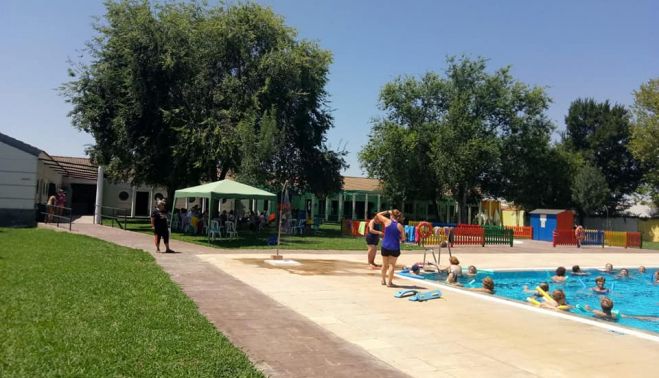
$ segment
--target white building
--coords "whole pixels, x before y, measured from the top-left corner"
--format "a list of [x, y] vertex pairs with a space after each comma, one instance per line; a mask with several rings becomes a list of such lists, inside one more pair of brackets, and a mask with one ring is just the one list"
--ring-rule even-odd
[[[0, 133], [0, 226], [33, 226], [37, 218], [37, 205], [46, 203], [49, 196], [61, 188], [67, 193], [67, 207], [71, 208], [72, 216], [93, 215], [95, 208], [98, 169], [88, 158], [52, 156], [42, 150], [4, 134]], [[130, 216], [148, 216], [155, 200], [166, 195], [165, 189], [145, 186], [132, 186], [126, 183], [114, 183], [104, 177], [102, 195], [103, 214], [110, 214], [118, 209]]]

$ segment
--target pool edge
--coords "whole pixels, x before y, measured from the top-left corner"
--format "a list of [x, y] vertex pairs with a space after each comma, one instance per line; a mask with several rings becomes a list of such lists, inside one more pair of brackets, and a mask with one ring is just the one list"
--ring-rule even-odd
[[[586, 318], [575, 314], [561, 312], [538, 308], [512, 299], [502, 298], [491, 295], [469, 291], [465, 289], [427, 280], [410, 277], [402, 275], [396, 272], [395, 276], [401, 279], [405, 279], [412, 282], [421, 283], [454, 292], [481, 299], [487, 301], [502, 303], [529, 311], [565, 319], [587, 324], [608, 330], [624, 334], [659, 343], [659, 337], [642, 331], [626, 327]], [[496, 269], [499, 271], [507, 271], [504, 269]], [[517, 270], [532, 270], [530, 269], [514, 269]]]

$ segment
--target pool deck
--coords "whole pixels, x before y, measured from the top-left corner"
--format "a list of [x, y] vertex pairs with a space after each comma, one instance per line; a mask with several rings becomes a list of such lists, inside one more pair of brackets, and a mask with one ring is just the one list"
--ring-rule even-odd
[[[547, 313], [526, 311], [468, 295], [461, 291], [443, 290], [443, 298], [423, 303], [393, 298], [396, 289], [380, 286], [379, 272], [365, 268], [366, 251], [283, 251], [284, 258], [299, 261], [299, 266], [277, 267], [264, 263], [272, 250], [220, 250], [173, 240], [172, 245], [180, 254], [154, 254], [156, 260], [197, 304], [201, 312], [238, 346], [269, 376], [371, 376], [460, 377], [487, 376], [492, 377], [631, 376], [651, 374], [659, 358], [659, 343], [554, 316]], [[659, 251], [590, 247], [580, 249], [569, 247], [552, 248], [550, 243], [524, 241], [516, 246], [456, 247], [452, 253], [459, 257], [463, 266], [474, 264], [480, 268], [528, 268], [566, 266], [601, 267], [609, 261], [615, 266], [659, 266]], [[147, 235], [100, 226], [75, 224], [74, 231], [127, 246], [152, 251], [152, 239]], [[423, 252], [404, 252], [398, 263], [409, 265], [423, 258]], [[413, 282], [397, 279], [399, 285], [414, 287]]]

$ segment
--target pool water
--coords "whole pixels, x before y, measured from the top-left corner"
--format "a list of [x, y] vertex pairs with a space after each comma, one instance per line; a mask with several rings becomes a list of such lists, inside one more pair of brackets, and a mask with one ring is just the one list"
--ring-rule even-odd
[[[528, 290], [533, 290], [542, 282], [549, 282], [550, 292], [556, 289], [562, 289], [566, 295], [567, 303], [571, 305], [589, 305], [594, 309], [601, 310], [600, 297], [604, 294], [598, 294], [592, 291], [596, 277], [602, 276], [606, 279], [605, 288], [609, 289], [608, 297], [614, 302], [614, 310], [618, 310], [622, 315], [656, 317], [652, 319], [641, 320], [622, 316], [616, 323], [621, 325], [659, 333], [659, 284], [652, 284], [652, 275], [656, 269], [648, 269], [646, 273], [642, 274], [635, 269], [629, 269], [629, 278], [617, 278], [618, 270], [611, 274], [607, 274], [598, 270], [583, 270], [590, 275], [582, 276], [572, 276], [568, 271], [566, 283], [552, 283], [551, 278], [554, 274], [554, 270], [511, 271], [479, 272], [477, 276], [464, 276], [459, 279], [460, 283], [466, 287], [480, 287], [482, 278], [490, 275], [495, 281], [495, 296], [521, 301], [527, 303], [526, 299], [534, 294], [524, 292], [524, 286], [528, 286]], [[406, 276], [435, 281], [440, 280], [445, 283], [446, 274], [428, 273], [417, 275], [402, 273]], [[577, 310], [570, 310], [576, 315], [592, 318], [592, 313], [584, 313]]]

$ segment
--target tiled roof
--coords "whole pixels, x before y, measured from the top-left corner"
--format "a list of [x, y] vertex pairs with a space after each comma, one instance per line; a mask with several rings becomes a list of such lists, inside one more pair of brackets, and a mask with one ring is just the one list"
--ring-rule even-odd
[[49, 155], [45, 158], [40, 159], [46, 164], [65, 176], [89, 180], [96, 180], [97, 176], [97, 166], [91, 163], [90, 158], [78, 157], [54, 156]]
[[343, 191], [368, 191], [373, 192], [381, 190], [381, 186], [379, 180], [375, 179], [368, 178], [362, 177], [358, 177], [344, 176], [344, 182]]
[[51, 155], [54, 160], [60, 163], [72, 165], [76, 165], [80, 166], [89, 167], [96, 169], [97, 167], [96, 165], [92, 164], [89, 158], [81, 157], [55, 156]]

